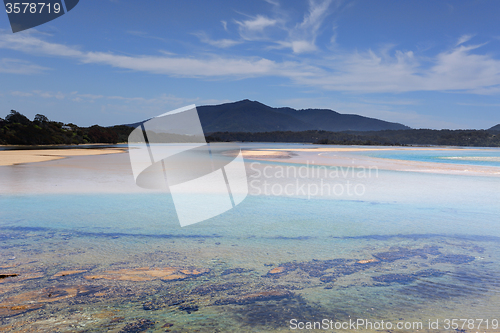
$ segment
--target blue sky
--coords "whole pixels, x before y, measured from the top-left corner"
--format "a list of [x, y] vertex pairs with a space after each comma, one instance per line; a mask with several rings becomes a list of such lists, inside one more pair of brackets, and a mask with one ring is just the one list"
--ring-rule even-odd
[[51, 119], [86, 126], [94, 124], [107, 125], [135, 122], [190, 104], [203, 105], [250, 99], [275, 107], [286, 106], [297, 108], [328, 108], [343, 113], [357, 114], [401, 123], [416, 128], [488, 128], [500, 122], [500, 7], [497, 1], [409, 1], [263, 0], [241, 1], [80, 0], [78, 6], [62, 17], [33, 29], [12, 34], [6, 14], [0, 14], [0, 118], [13, 108], [31, 118], [39, 112]]

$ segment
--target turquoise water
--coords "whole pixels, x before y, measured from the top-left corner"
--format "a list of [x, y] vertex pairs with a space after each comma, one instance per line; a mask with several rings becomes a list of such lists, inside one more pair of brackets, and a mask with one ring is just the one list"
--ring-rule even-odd
[[[423, 323], [439, 320], [439, 328], [429, 332], [451, 332], [444, 324], [447, 319], [460, 318], [489, 319], [490, 328], [481, 327], [480, 332], [495, 332], [490, 323], [498, 318], [500, 282], [500, 210], [497, 177], [482, 177], [426, 174], [407, 172], [381, 171], [376, 179], [361, 180], [366, 187], [366, 194], [354, 198], [316, 197], [309, 198], [280, 196], [251, 195], [235, 208], [212, 219], [183, 228], [179, 226], [170, 194], [158, 193], [0, 195], [0, 274], [19, 274], [0, 279], [0, 329], [10, 331], [107, 332], [186, 332], [266, 332], [291, 331], [290, 320], [309, 321], [331, 320], [339, 322], [362, 318], [374, 321]], [[140, 269], [160, 270], [174, 267], [177, 271], [199, 269], [204, 273], [180, 279], [156, 278], [141, 280]], [[68, 275], [56, 276], [60, 271], [77, 271]], [[405, 329], [385, 329], [392, 332], [417, 331]], [[287, 178], [275, 181], [286, 185]], [[140, 279], [129, 279], [135, 273]], [[326, 331], [348, 331], [339, 328]], [[366, 332], [378, 330], [362, 328]]]
[[500, 149], [496, 148], [462, 148], [460, 149], [444, 151], [438, 150], [409, 150], [400, 149], [402, 150], [375, 151], [356, 153], [361, 155], [380, 158], [404, 160], [424, 162], [431, 162], [455, 164], [478, 165], [500, 167]]
[[[500, 256], [499, 210], [495, 207], [486, 210], [476, 206], [449, 206], [352, 200], [311, 200], [295, 198], [251, 196], [236, 208], [222, 215], [187, 228], [180, 228], [169, 196], [154, 194], [103, 194], [89, 195], [3, 196], [1, 202], [0, 231], [3, 257], [1, 264], [18, 263], [30, 270], [41, 271], [45, 276], [26, 285], [21, 290], [51, 286], [84, 285], [109, 293], [105, 297], [79, 296], [83, 304], [71, 302], [48, 303], [42, 310], [3, 318], [6, 325], [28, 318], [44, 330], [48, 310], [58, 323], [66, 321], [77, 313], [89, 319], [75, 319], [73, 328], [60, 324], [64, 331], [90, 331], [126, 330], [125, 324], [133, 324], [142, 319], [161, 324], [151, 324], [150, 331], [164, 332], [163, 323], [173, 324], [171, 331], [176, 332], [190, 327], [201, 332], [219, 331], [287, 331], [292, 317], [304, 320], [364, 318], [375, 320], [396, 321], [401, 318], [420, 322], [456, 316], [479, 316], [495, 318], [499, 287], [497, 278]], [[145, 266], [149, 267], [174, 266], [209, 268], [211, 273], [197, 279], [175, 282], [162, 281], [140, 282], [95, 280], [90, 283], [80, 274], [56, 281], [49, 277], [62, 269], [84, 269], [89, 273]], [[405, 253], [399, 260], [384, 262], [364, 270], [323, 282], [310, 271], [318, 262], [332, 260], [365, 260], [390, 251]], [[179, 294], [188, 295], [208, 286], [223, 286], [218, 292], [193, 296], [189, 301], [196, 303], [197, 311], [188, 313], [179, 306], [161, 303]], [[289, 290], [294, 296], [244, 303], [230, 302], [238, 292], [247, 295], [264, 290]], [[302, 268], [278, 277], [268, 278], [270, 269], [296, 262]], [[429, 269], [439, 274], [414, 280], [411, 276]], [[437, 246], [439, 254], [412, 255], [412, 251], [424, 251]], [[473, 299], [484, 305], [476, 309], [464, 305], [464, 299]], [[390, 274], [401, 274], [403, 281], [391, 282]], [[146, 305], [160, 303], [158, 310], [145, 310]], [[389, 281], [377, 282], [380, 275]], [[240, 273], [235, 275], [224, 273], [232, 270]], [[236, 282], [236, 290], [226, 290]], [[215, 307], [216, 301], [229, 303]], [[111, 311], [108, 318], [102, 314]], [[462, 255], [467, 262], [459, 261]]]
[[250, 196], [243, 203], [232, 210], [211, 219], [187, 228], [180, 228], [177, 220], [173, 203], [169, 194], [135, 194], [61, 195], [53, 194], [40, 196], [23, 195], [2, 197], [0, 207], [2, 214], [0, 221], [0, 228], [43, 228], [59, 232], [74, 231], [106, 235], [122, 234], [129, 237], [140, 235], [155, 237], [209, 237], [213, 236], [237, 239], [256, 237], [267, 239], [278, 237], [312, 237], [316, 238], [379, 235], [409, 234], [421, 232], [430, 232], [442, 234], [465, 234], [500, 236], [500, 226], [496, 219], [500, 213], [500, 208], [489, 206], [478, 206], [471, 196], [471, 205], [433, 205], [408, 203], [353, 200], [332, 200], [291, 198], [276, 196]]

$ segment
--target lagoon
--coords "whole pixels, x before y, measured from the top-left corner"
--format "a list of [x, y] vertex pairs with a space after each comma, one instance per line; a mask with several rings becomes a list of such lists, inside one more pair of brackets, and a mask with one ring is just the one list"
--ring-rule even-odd
[[[404, 159], [409, 150], [392, 152], [390, 156], [381, 156], [383, 150], [319, 152], [311, 145], [261, 144], [242, 144], [247, 150], [280, 149], [293, 153], [287, 158], [254, 158], [246, 160], [250, 194], [244, 201], [233, 209], [212, 219], [183, 228], [179, 226], [171, 196], [168, 192], [143, 190], [134, 185], [126, 154], [72, 157], [55, 161], [0, 167], [0, 277], [0, 328], [10, 331], [98, 331], [124, 332], [143, 331], [256, 332], [291, 331], [291, 319], [304, 322], [328, 320], [340, 323], [355, 319], [396, 324], [400, 322], [420, 323], [431, 332], [447, 332], [445, 319], [468, 318], [489, 320], [489, 327], [479, 327], [482, 332], [495, 332], [491, 322], [498, 319], [499, 298], [500, 244], [499, 169], [494, 165], [476, 165], [475, 173], [456, 171], [471, 166], [455, 162], [451, 169], [442, 157], [450, 156], [450, 150], [433, 151], [432, 165], [429, 161]], [[285, 177], [264, 177], [264, 168], [275, 170], [283, 167], [317, 169], [325, 165], [329, 167], [378, 167], [378, 172], [366, 178], [347, 173], [334, 177], [298, 177], [293, 173]], [[346, 186], [347, 182], [364, 187], [363, 194], [311, 193], [321, 183]], [[263, 191], [264, 180], [276, 189], [300, 182], [309, 192], [291, 194]], [[490, 150], [480, 156], [497, 157], [498, 151]], [[437, 321], [438, 329], [429, 329], [429, 323]], [[400, 170], [401, 160], [410, 171]], [[461, 153], [452, 156], [477, 156]], [[392, 332], [409, 332], [403, 328]], [[366, 332], [377, 330], [363, 327]]]

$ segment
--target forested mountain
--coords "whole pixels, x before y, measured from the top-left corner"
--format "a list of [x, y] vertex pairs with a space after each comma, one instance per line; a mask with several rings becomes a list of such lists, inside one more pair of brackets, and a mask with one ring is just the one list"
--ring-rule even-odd
[[[208, 142], [229, 141], [280, 142], [297, 142], [327, 144], [356, 145], [433, 145], [466, 146], [500, 147], [500, 124], [487, 130], [441, 130], [419, 129], [388, 130], [372, 131], [340, 131], [308, 130], [304, 131], [276, 130], [262, 132], [238, 131], [219, 131], [208, 133], [206, 137]], [[0, 118], [0, 144], [21, 145], [81, 144], [96, 143], [110, 143], [127, 142], [130, 132], [142, 122], [131, 125], [121, 125], [109, 127], [103, 127], [96, 125], [89, 127], [79, 127], [73, 123], [66, 124], [48, 119], [43, 115], [37, 114], [32, 121], [19, 112], [12, 110], [4, 119]], [[299, 112], [292, 109], [281, 109], [275, 113], [289, 120], [289, 126], [299, 126], [303, 121], [297, 118], [287, 117], [286, 113]], [[216, 112], [207, 118], [209, 118], [220, 111], [201, 106], [200, 118], [210, 112]], [[324, 112], [334, 112], [323, 110], [316, 110], [311, 114], [320, 115]], [[210, 128], [210, 124], [205, 123], [204, 127]]]
[[201, 123], [205, 133], [218, 132], [253, 132], [318, 130], [335, 131], [365, 131], [409, 129], [409, 127], [396, 123], [356, 115], [342, 114], [328, 109], [315, 109], [297, 110], [290, 108], [274, 108], [255, 101], [247, 100], [211, 106], [201, 106], [197, 107]]
[[500, 124], [499, 124], [495, 126], [494, 126], [489, 129], [488, 130], [488, 131], [499, 132], [500, 132]]

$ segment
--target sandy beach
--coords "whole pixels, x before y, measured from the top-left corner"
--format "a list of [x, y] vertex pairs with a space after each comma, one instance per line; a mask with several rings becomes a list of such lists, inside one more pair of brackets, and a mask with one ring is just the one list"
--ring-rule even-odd
[[94, 149], [58, 149], [24, 150], [8, 150], [0, 151], [0, 166], [7, 166], [19, 164], [41, 162], [62, 159], [67, 157], [80, 156], [100, 155], [109, 154], [123, 153], [127, 151], [126, 149], [118, 148], [98, 148]]
[[287, 158], [291, 157], [291, 153], [287, 151], [281, 151], [277, 150], [246, 150], [242, 151], [244, 158], [250, 158], [248, 159], [257, 158], [261, 158], [265, 159], [270, 158]]
[[[408, 150], [431, 151], [463, 151], [464, 148], [430, 147], [376, 147], [354, 147], [349, 146], [345, 147], [328, 147], [320, 148], [316, 147], [308, 148], [296, 148], [292, 151], [299, 152], [309, 152], [313, 151], [320, 152], [351, 152], [374, 151], [385, 151]], [[291, 149], [260, 149], [259, 152], [270, 151], [288, 151]], [[468, 151], [477, 151], [481, 149], [467, 148]]]

